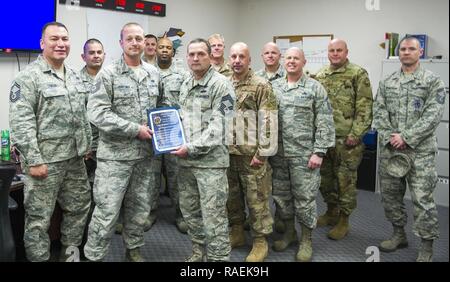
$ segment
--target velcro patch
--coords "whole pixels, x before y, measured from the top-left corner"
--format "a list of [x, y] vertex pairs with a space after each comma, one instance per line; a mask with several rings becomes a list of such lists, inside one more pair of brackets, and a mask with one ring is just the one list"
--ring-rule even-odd
[[446, 93], [444, 89], [442, 89], [442, 90], [438, 92], [436, 96], [436, 100], [439, 104], [443, 104], [445, 103]]
[[93, 86], [91, 90], [92, 93], [94, 93], [98, 91], [100, 89], [101, 85], [101, 81], [99, 79]]
[[413, 99], [412, 104], [413, 108], [415, 111], [419, 111], [421, 110], [423, 106], [423, 102], [422, 99], [418, 98], [414, 98], [416, 99]]
[[219, 109], [222, 114], [225, 115], [229, 114], [232, 110], [233, 112], [233, 99], [230, 94], [226, 94], [228, 95], [222, 97], [221, 103]]
[[16, 82], [15, 82], [10, 91], [10, 102], [14, 102], [13, 103], [20, 99], [21, 95], [21, 89], [20, 85]]

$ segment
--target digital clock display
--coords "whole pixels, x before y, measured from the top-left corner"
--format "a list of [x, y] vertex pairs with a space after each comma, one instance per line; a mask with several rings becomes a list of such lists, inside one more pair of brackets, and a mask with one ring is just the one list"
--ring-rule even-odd
[[96, 8], [118, 11], [121, 11], [135, 13], [149, 15], [164, 17], [166, 14], [166, 5], [161, 3], [151, 2], [140, 0], [59, 0], [59, 4], [68, 5]]

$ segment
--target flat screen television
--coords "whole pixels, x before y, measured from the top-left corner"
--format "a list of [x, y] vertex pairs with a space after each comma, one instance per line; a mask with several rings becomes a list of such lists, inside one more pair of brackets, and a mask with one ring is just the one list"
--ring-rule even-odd
[[2, 28], [0, 35], [0, 53], [29, 52], [40, 52], [40, 42], [42, 27], [48, 22], [56, 21], [56, 10], [57, 0], [29, 0], [15, 1], [7, 0], [5, 1], [1, 1], [0, 12], [0, 25]]

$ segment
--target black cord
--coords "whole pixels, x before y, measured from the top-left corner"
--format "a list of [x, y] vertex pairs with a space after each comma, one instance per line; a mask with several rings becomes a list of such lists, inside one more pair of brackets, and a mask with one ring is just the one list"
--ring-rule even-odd
[[19, 73], [21, 71], [19, 58], [18, 53], [15, 53], [17, 60]]
[[28, 56], [28, 63], [27, 64], [31, 63], [30, 62], [31, 53], [29, 51]]

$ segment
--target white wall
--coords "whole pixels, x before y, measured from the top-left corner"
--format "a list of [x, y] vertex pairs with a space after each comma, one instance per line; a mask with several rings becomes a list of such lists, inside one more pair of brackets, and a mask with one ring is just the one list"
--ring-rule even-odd
[[[239, 21], [239, 4], [243, 0], [166, 0], [161, 2], [167, 4], [167, 10], [166, 17], [162, 18], [156, 17], [150, 17], [149, 22], [149, 32], [155, 33], [155, 35], [160, 36], [171, 27], [180, 28], [187, 33], [181, 38], [184, 44], [177, 53], [177, 58], [185, 59], [187, 43], [191, 40], [200, 37], [205, 39], [214, 33], [220, 33], [225, 37], [226, 43], [226, 47], [230, 47], [230, 43], [238, 41]], [[229, 54], [227, 49], [226, 54]]]
[[[183, 46], [182, 45], [177, 53], [176, 58], [184, 59], [186, 52], [186, 44], [192, 39], [199, 37], [207, 37], [211, 34], [215, 33], [219, 33], [223, 34], [227, 42], [232, 42], [237, 41], [237, 34], [238, 25], [236, 20], [238, 13], [238, 0], [186, 0], [182, 1], [172, 0], [166, 0], [167, 10], [166, 17], [147, 16], [148, 20], [148, 26], [144, 26], [145, 31], [160, 36], [171, 27], [180, 28], [186, 33], [182, 38]], [[58, 5], [57, 14], [57, 20], [65, 24], [68, 28], [71, 41], [71, 51], [66, 63], [79, 70], [83, 66], [83, 62], [80, 57], [83, 44], [88, 38], [87, 8], [79, 7], [76, 9], [62, 5]], [[8, 128], [9, 91], [11, 82], [18, 72], [18, 68], [15, 55], [0, 56], [0, 128]], [[20, 55], [21, 66], [22, 70], [26, 65], [28, 61], [28, 55]], [[104, 25], [98, 28], [108, 29], [112, 25], [105, 21]], [[123, 18], [124, 13], [120, 13], [111, 11], [111, 14], [116, 14]], [[37, 55], [32, 55], [31, 61], [35, 59]], [[120, 30], [117, 30], [117, 37], [118, 39]], [[105, 50], [109, 47], [105, 45]]]
[[[253, 69], [260, 69], [263, 65], [260, 58], [260, 50], [264, 43], [271, 41], [274, 35], [321, 34], [331, 33], [348, 41], [350, 60], [362, 66], [368, 70], [374, 91], [377, 87], [381, 73], [381, 62], [385, 51], [378, 46], [384, 39], [384, 33], [390, 31], [401, 33], [425, 33], [429, 35], [429, 55], [441, 55], [449, 59], [449, 2], [445, 0], [380, 0], [380, 11], [366, 11], [365, 0], [276, 0], [166, 0], [167, 10], [166, 17], [148, 16], [148, 26], [146, 31], [160, 35], [171, 27], [181, 28], [187, 33], [182, 38], [184, 45], [195, 37], [206, 37], [213, 33], [221, 33], [225, 36], [227, 48], [235, 41], [245, 41], [252, 49]], [[80, 58], [83, 43], [87, 38], [86, 8], [70, 9], [62, 5], [58, 5], [57, 19], [66, 24], [70, 32], [72, 48], [68, 63], [78, 69], [82, 67], [83, 63]], [[0, 56], [0, 128], [8, 128], [8, 100], [10, 83], [18, 71], [16, 59], [13, 55]], [[184, 59], [186, 46], [181, 46], [177, 58]], [[21, 68], [26, 65], [28, 57], [24, 54], [21, 58]], [[109, 24], [105, 21], [103, 28], [108, 30]]]
[[373, 88], [377, 88], [381, 73], [381, 61], [384, 57], [385, 51], [378, 45], [384, 41], [384, 32], [396, 32], [401, 34], [412, 33], [425, 33], [429, 35], [429, 48], [428, 55], [441, 55], [445, 58], [449, 58], [449, 0], [380, 0], [380, 11], [366, 11], [366, 0], [342, 0], [338, 1], [328, 0], [248, 0], [240, 2], [239, 18], [241, 19], [238, 37], [243, 39], [253, 50], [253, 68], [258, 69], [264, 66], [259, 56], [261, 47], [267, 42], [273, 40], [273, 36], [288, 35], [333, 34], [335, 36], [346, 40], [349, 46], [349, 59], [365, 68], [369, 73]]

